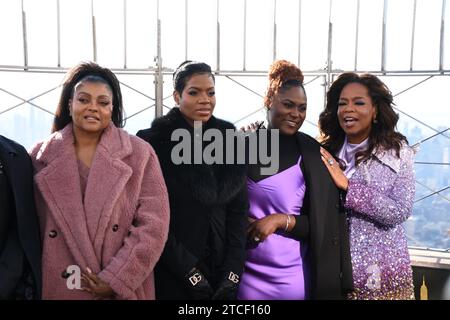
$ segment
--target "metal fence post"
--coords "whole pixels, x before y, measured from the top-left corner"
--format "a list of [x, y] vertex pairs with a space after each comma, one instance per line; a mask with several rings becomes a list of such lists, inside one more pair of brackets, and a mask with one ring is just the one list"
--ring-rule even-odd
[[155, 118], [159, 117], [163, 115], [163, 78], [162, 67], [161, 44], [161, 21], [159, 15], [159, 0], [157, 2], [157, 56], [155, 57], [156, 67], [155, 78], [154, 82], [155, 86]]

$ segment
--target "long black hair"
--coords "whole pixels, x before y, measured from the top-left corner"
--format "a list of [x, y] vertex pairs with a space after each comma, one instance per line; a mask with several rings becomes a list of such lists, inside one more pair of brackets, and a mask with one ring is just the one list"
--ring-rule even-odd
[[119, 80], [111, 70], [104, 68], [93, 62], [84, 62], [79, 64], [67, 72], [62, 88], [62, 90], [55, 114], [51, 131], [52, 133], [62, 129], [72, 121], [69, 109], [69, 100], [73, 98], [74, 90], [75, 86], [81, 81], [94, 82], [99, 82], [107, 85], [111, 90], [113, 97], [112, 121], [116, 127], [122, 128], [124, 125], [124, 115], [122, 97]]

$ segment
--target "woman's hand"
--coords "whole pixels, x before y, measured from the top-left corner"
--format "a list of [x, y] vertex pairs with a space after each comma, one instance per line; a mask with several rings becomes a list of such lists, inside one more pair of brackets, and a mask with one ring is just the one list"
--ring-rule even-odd
[[343, 172], [340, 167], [338, 162], [335, 160], [333, 156], [323, 148], [321, 146], [320, 151], [322, 156], [322, 160], [327, 168], [334, 182], [338, 188], [344, 190], [345, 192], [348, 188], [348, 179]]
[[254, 132], [261, 128], [262, 129], [264, 129], [265, 128], [263, 124], [264, 124], [264, 121], [256, 121], [256, 122], [249, 124], [251, 125], [244, 126], [240, 128], [240, 131], [252, 133], [250, 132]]
[[82, 290], [86, 291], [98, 298], [109, 298], [114, 297], [115, 293], [107, 283], [102, 280], [88, 268], [86, 268], [87, 273], [82, 273], [82, 279], [85, 285]]
[[267, 237], [274, 233], [278, 229], [284, 229], [286, 224], [286, 214], [275, 213], [258, 220], [254, 220], [250, 224], [247, 230], [247, 234], [249, 239], [253, 240], [255, 242], [262, 242], [267, 239]]

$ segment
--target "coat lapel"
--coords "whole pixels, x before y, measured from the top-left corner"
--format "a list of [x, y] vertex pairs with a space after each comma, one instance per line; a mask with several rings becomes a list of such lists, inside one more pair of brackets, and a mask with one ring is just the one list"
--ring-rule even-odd
[[86, 217], [89, 236], [93, 243], [96, 256], [101, 260], [103, 244], [107, 228], [114, 212], [114, 209], [132, 174], [132, 168], [122, 161], [123, 158], [131, 154], [131, 144], [128, 135], [116, 128], [110, 125], [103, 134], [99, 143], [90, 171], [85, 193], [84, 206]]
[[326, 182], [329, 180], [324, 174], [323, 165], [320, 155], [319, 145], [316, 143], [309, 143], [301, 132], [296, 137], [302, 153], [302, 160], [305, 171], [305, 181], [308, 189], [310, 206], [310, 215], [311, 227], [314, 228], [314, 237], [313, 241], [316, 247], [315, 252], [321, 252], [320, 249], [323, 242], [325, 222], [325, 215], [327, 212], [327, 204], [323, 195], [326, 195], [329, 191], [330, 184]]
[[51, 139], [44, 146], [43, 152], [38, 159], [48, 165], [35, 175], [36, 184], [47, 204], [50, 210], [52, 217], [64, 236], [67, 245], [77, 262], [83, 266], [88, 266], [93, 269], [98, 270], [99, 266], [98, 260], [95, 255], [92, 243], [89, 237], [81, 195], [80, 182], [73, 141], [72, 125], [68, 125], [61, 132], [51, 136]]

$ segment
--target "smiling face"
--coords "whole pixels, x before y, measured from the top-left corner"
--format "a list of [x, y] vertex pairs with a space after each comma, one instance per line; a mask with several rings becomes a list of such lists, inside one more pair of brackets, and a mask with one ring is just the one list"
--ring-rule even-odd
[[358, 144], [365, 140], [370, 134], [372, 127], [372, 123], [376, 116], [377, 111], [368, 92], [368, 88], [363, 85], [358, 83], [349, 83], [342, 90], [339, 98], [337, 114], [340, 126], [347, 136], [348, 142], [354, 144]]
[[305, 93], [302, 87], [295, 86], [278, 92], [273, 96], [269, 110], [269, 126], [274, 129], [279, 129], [281, 134], [288, 135], [292, 135], [296, 133], [303, 123], [306, 117], [307, 102]]
[[198, 121], [207, 122], [211, 117], [216, 103], [215, 92], [215, 86], [214, 81], [210, 74], [205, 73], [203, 74], [195, 74], [191, 76], [187, 82], [181, 94], [177, 91], [174, 92], [174, 96], [175, 102], [179, 105], [181, 114], [193, 125], [194, 121]]
[[76, 85], [72, 99], [69, 100], [69, 107], [72, 115], [73, 129], [76, 134], [80, 133], [85, 134], [101, 134], [105, 128], [110, 124], [113, 106], [113, 96], [109, 86], [100, 82], [91, 82], [85, 81]]

